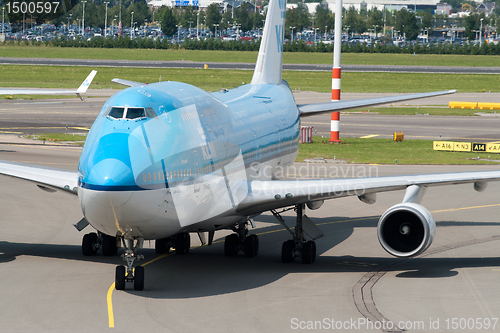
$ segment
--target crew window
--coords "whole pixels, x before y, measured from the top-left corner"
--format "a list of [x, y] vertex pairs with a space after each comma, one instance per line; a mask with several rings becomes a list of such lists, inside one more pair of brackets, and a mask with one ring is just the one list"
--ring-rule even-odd
[[152, 118], [156, 118], [157, 116], [152, 108], [147, 108], [148, 115], [149, 114], [150, 114]]
[[108, 114], [111, 117], [117, 119], [123, 118], [123, 116], [125, 108], [121, 107], [112, 107]]
[[146, 117], [144, 108], [140, 108], [132, 107], [134, 108], [128, 107], [130, 108], [127, 108], [126, 118], [129, 119], [143, 118]]

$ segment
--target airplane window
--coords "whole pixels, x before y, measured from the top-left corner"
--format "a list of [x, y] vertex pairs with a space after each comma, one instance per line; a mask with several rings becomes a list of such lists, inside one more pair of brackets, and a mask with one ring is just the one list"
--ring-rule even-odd
[[151, 178], [151, 173], [148, 173], [148, 177], [149, 181], [153, 180]]
[[130, 106], [127, 110], [126, 117], [128, 119], [133, 119], [146, 117], [144, 108], [130, 108]]
[[113, 118], [118, 119], [123, 118], [124, 108], [122, 107], [112, 107], [108, 114], [108, 116], [112, 117]]
[[146, 182], [147, 180], [146, 174], [144, 172], [143, 174], [143, 181]]
[[156, 173], [153, 173], [153, 180], [156, 181]]
[[152, 108], [149, 108], [147, 109], [153, 118], [156, 118], [157, 116]]

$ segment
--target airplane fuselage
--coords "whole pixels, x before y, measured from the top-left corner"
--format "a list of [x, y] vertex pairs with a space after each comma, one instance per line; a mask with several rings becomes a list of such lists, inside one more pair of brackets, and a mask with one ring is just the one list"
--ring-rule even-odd
[[161, 239], [184, 231], [214, 230], [245, 222], [248, 217], [238, 214], [236, 207], [248, 194], [247, 180], [275, 180], [278, 169], [294, 162], [297, 153], [300, 130], [299, 113], [292, 94], [287, 84], [245, 85], [235, 89], [209, 93], [190, 85], [176, 82], [164, 82], [125, 89], [111, 97], [104, 105], [89, 133], [80, 160], [79, 196], [83, 213], [90, 224], [98, 230], [107, 234], [148, 239]]

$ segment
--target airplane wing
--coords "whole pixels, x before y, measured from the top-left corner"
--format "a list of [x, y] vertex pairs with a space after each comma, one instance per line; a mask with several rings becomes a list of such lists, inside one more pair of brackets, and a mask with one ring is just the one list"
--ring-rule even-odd
[[145, 83], [141, 83], [139, 82], [122, 79], [116, 78], [115, 78], [111, 80], [111, 81], [116, 83], [130, 87], [138, 86], [142, 86], [146, 84]]
[[93, 70], [91, 72], [83, 82], [77, 90], [61, 90], [39, 89], [21, 89], [23, 88], [15, 89], [8, 89], [0, 88], [0, 95], [26, 94], [27, 95], [55, 95], [76, 94], [82, 100], [81, 94], [85, 94], [92, 81], [96, 75], [97, 71]]
[[422, 98], [451, 94], [455, 93], [457, 90], [446, 90], [448, 91], [443, 91], [424, 93], [409, 94], [396, 96], [372, 98], [346, 101], [338, 101], [326, 103], [307, 104], [299, 105], [297, 106], [301, 117], [311, 116], [323, 113], [327, 113], [337, 111], [341, 111], [363, 107], [390, 103]]
[[360, 196], [382, 192], [405, 189], [413, 184], [426, 187], [455, 184], [474, 183], [474, 188], [478, 191], [482, 191], [488, 181], [500, 181], [500, 171], [486, 171], [484, 172], [467, 172], [397, 176], [392, 176], [365, 178], [310, 179], [300, 180], [248, 181], [249, 195], [238, 205], [238, 213], [250, 215], [266, 211], [308, 202], [351, 196]]
[[55, 190], [62, 190], [72, 194], [77, 194], [77, 187], [79, 175], [78, 172], [65, 170], [61, 170], [43, 167], [11, 162], [0, 160], [0, 174], [6, 175], [35, 182], [40, 189], [50, 192], [55, 192]]

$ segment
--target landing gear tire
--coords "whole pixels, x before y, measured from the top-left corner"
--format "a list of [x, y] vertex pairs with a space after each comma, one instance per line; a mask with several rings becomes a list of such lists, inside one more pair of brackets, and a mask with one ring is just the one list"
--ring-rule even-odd
[[294, 261], [294, 258], [293, 253], [295, 249], [295, 241], [293, 240], [288, 240], [283, 243], [282, 248], [281, 258], [283, 263], [290, 263]]
[[177, 254], [184, 254], [189, 252], [190, 246], [191, 245], [189, 233], [183, 233], [177, 235], [175, 241], [175, 249]]
[[305, 264], [310, 264], [314, 262], [315, 261], [316, 253], [316, 245], [314, 241], [309, 241], [303, 244], [302, 253], [302, 262]]
[[123, 266], [118, 266], [116, 267], [115, 276], [115, 289], [118, 290], [124, 290], [125, 288], [125, 276], [126, 268]]
[[232, 234], [225, 237], [224, 248], [224, 254], [229, 257], [237, 255], [238, 249], [239, 238], [238, 234]]
[[96, 254], [97, 253], [96, 242], [98, 238], [97, 234], [95, 233], [91, 233], [84, 235], [84, 236], [82, 240], [82, 254], [85, 256], [92, 256]]
[[107, 235], [103, 234], [102, 237], [102, 245], [101, 249], [104, 256], [113, 256], [117, 254], [118, 248], [116, 244], [116, 237], [114, 237]]
[[134, 290], [140, 291], [144, 289], [144, 267], [142, 266], [137, 266], [134, 271]]
[[168, 238], [162, 238], [164, 239], [159, 239], [155, 240], [155, 249], [157, 254], [164, 254], [169, 252], [170, 250], [170, 239]]
[[247, 236], [244, 241], [244, 252], [246, 257], [253, 257], [257, 255], [259, 247], [259, 240], [257, 235], [252, 234], [252, 235]]

